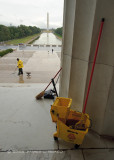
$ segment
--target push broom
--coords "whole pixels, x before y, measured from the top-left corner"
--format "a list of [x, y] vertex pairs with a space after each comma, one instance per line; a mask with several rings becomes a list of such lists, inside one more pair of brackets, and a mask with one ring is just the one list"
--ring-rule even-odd
[[[36, 96], [36, 98], [37, 100], [42, 98], [43, 97], [46, 90], [52, 82], [51, 80], [50, 82], [44, 90]], [[57, 78], [56, 77], [62, 69], [61, 67], [60, 69], [56, 74], [53, 79]]]
[[91, 72], [89, 83], [87, 91], [87, 93], [84, 105], [82, 113], [81, 120], [77, 123], [75, 124], [75, 128], [79, 129], [83, 129], [83, 127], [84, 121], [83, 121], [85, 116], [85, 112], [87, 104], [89, 94], [92, 80], [93, 76], [94, 69], [97, 56], [99, 45], [101, 37], [103, 26], [104, 22], [104, 18], [102, 18], [100, 28], [98, 39], [96, 48], [95, 52], [94, 59]]

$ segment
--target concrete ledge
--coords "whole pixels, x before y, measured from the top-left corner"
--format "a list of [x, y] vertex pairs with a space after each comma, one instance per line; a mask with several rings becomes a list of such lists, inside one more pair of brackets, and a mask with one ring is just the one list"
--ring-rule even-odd
[[50, 45], [46, 45], [46, 47], [50, 47]]
[[35, 44], [34, 44], [33, 46], [40, 46]]

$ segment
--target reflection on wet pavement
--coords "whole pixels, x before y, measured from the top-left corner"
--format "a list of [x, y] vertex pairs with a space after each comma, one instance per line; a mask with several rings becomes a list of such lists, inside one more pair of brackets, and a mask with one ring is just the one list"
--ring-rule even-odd
[[24, 83], [23, 75], [19, 75], [19, 83]]

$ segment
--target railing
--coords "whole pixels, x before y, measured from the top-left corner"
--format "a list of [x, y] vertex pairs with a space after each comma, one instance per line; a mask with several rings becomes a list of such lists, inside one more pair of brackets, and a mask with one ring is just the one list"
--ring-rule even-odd
[[0, 46], [15, 46], [24, 47], [28, 46], [33, 47], [62, 47], [62, 45], [58, 45], [50, 44], [52, 45], [42, 44], [37, 44], [39, 45], [33, 44], [35, 45], [29, 44], [25, 44], [13, 45], [15, 44], [8, 45], [4, 44], [0, 44]]

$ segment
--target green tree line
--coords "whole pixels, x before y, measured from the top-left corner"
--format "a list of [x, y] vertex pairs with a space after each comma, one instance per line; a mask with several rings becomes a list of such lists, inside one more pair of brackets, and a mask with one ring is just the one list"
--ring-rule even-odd
[[62, 35], [63, 27], [59, 28], [58, 28], [54, 30], [54, 32], [62, 37]]
[[22, 25], [15, 27], [17, 26], [8, 26], [0, 25], [0, 42], [9, 40], [21, 38], [35, 34], [40, 33], [41, 31], [41, 29], [36, 27], [37, 26], [28, 26]]

